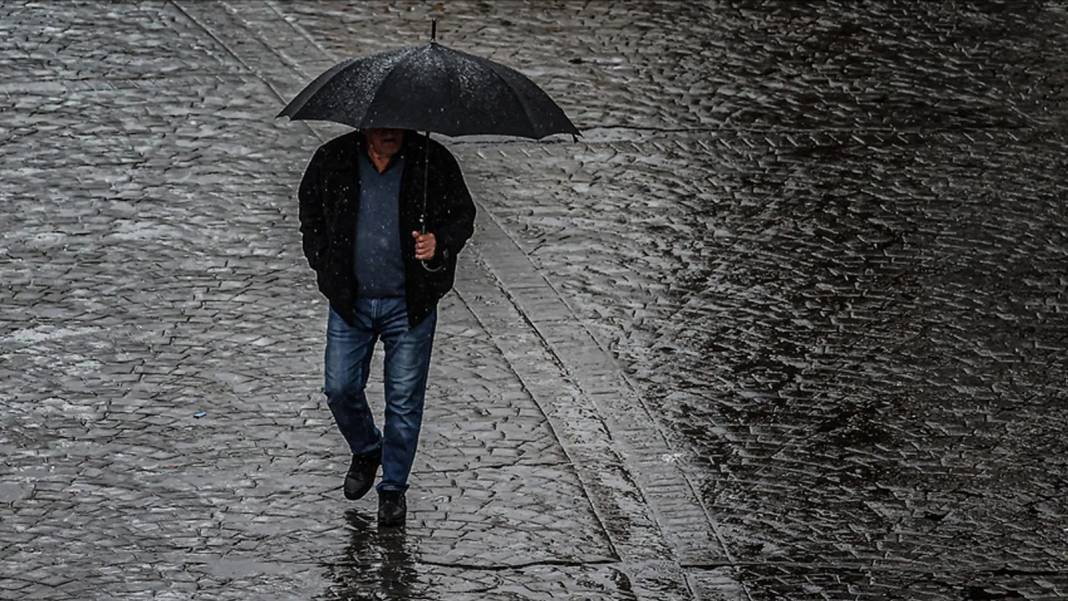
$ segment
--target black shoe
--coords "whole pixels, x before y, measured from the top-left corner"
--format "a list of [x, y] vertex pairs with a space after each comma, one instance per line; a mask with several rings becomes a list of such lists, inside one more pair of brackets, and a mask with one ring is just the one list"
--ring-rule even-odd
[[381, 449], [364, 455], [353, 455], [351, 464], [344, 481], [344, 494], [347, 499], [354, 500], [362, 498], [371, 488], [381, 460]]
[[378, 521], [380, 527], [391, 527], [403, 525], [406, 517], [406, 506], [405, 493], [402, 491], [379, 491], [379, 498]]

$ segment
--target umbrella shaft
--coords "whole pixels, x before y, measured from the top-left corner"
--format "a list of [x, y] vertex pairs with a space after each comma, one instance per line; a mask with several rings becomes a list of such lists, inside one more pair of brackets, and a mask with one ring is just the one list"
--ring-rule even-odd
[[422, 235], [427, 233], [426, 224], [426, 212], [428, 189], [429, 156], [430, 140], [430, 132], [425, 130], [424, 158], [424, 172], [423, 191], [424, 193], [422, 209], [420, 217], [420, 226]]
[[[428, 191], [429, 158], [430, 146], [430, 131], [425, 131], [424, 161], [423, 202], [422, 211], [420, 217], [420, 228], [421, 234], [427, 234], [426, 217], [426, 211]], [[425, 270], [431, 272], [436, 272], [445, 268], [444, 264], [434, 267], [429, 267], [425, 260], [420, 262]]]

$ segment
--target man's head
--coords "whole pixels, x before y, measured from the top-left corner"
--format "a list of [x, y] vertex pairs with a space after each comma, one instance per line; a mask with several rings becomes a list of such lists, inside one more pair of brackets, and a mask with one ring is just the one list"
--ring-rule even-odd
[[370, 151], [375, 155], [386, 159], [390, 158], [400, 150], [403, 140], [405, 130], [401, 129], [385, 128], [370, 128], [364, 131]]

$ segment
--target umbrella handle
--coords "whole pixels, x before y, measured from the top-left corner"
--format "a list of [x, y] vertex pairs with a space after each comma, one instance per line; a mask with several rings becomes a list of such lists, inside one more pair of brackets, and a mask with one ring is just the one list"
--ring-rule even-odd
[[[424, 154], [423, 161], [424, 159], [423, 203], [419, 221], [420, 221], [420, 231], [423, 235], [427, 233], [426, 220], [426, 210], [428, 191], [429, 152], [430, 132], [426, 130], [425, 135]], [[430, 267], [425, 259], [419, 262], [425, 270], [429, 272], [438, 272], [445, 268], [444, 264], [434, 268]]]

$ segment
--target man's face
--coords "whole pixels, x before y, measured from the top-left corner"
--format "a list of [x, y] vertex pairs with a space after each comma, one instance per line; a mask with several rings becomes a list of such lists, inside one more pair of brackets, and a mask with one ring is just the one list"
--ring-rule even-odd
[[371, 151], [375, 154], [386, 158], [390, 158], [400, 150], [404, 135], [404, 129], [380, 128], [373, 128], [366, 130], [366, 135]]

